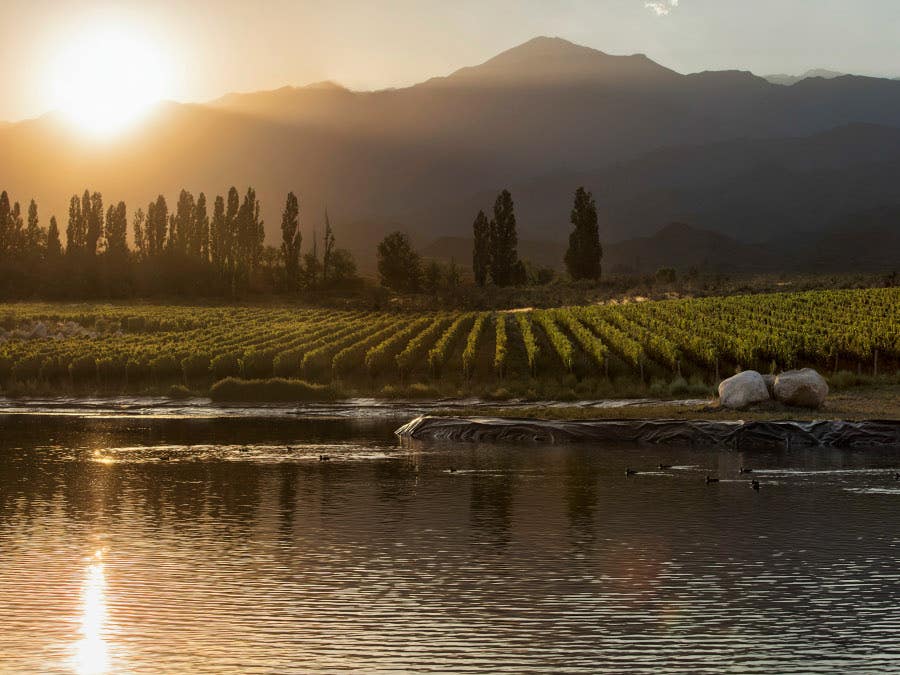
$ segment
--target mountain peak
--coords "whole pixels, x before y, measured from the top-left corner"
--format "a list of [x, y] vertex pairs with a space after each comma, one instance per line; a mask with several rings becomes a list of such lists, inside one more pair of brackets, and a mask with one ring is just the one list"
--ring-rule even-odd
[[576, 44], [559, 37], [539, 36], [505, 51], [479, 65], [460, 69], [446, 77], [429, 80], [429, 84], [484, 86], [531, 84], [569, 84], [580, 81], [620, 84], [645, 83], [649, 80], [657, 80], [678, 77], [676, 73], [652, 61], [645, 54], [621, 55], [611, 55], [596, 49]]

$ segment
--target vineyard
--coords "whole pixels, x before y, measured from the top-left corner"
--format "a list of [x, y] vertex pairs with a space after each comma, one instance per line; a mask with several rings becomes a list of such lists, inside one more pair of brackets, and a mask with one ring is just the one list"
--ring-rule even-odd
[[768, 372], [811, 364], [826, 373], [843, 370], [869, 374], [895, 374], [900, 363], [900, 288], [883, 288], [641, 302], [515, 312], [388, 313], [282, 307], [228, 306], [39, 304], [0, 305], [0, 388], [22, 385], [117, 391], [145, 391], [178, 384], [200, 392], [223, 378], [263, 379], [277, 377], [330, 385], [358, 395], [375, 395], [416, 385], [436, 394], [458, 395], [500, 388], [515, 395], [542, 394], [563, 382], [588, 395], [597, 383], [648, 383], [682, 378], [709, 385], [743, 367]]

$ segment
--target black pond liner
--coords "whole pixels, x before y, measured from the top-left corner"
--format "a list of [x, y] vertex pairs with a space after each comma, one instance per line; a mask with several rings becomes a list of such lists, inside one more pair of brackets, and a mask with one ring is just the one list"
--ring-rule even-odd
[[554, 420], [420, 416], [397, 429], [395, 433], [402, 438], [421, 440], [498, 443], [555, 443], [600, 441], [676, 445], [713, 445], [734, 448], [763, 448], [822, 447], [847, 448], [900, 447], [900, 421], [748, 421], [670, 420]]

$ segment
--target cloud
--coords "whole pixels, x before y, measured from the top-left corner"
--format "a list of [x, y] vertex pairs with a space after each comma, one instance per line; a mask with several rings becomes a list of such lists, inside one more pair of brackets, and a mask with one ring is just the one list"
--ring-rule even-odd
[[679, 0], [648, 0], [644, 2], [645, 7], [653, 12], [658, 16], [664, 16], [670, 14], [671, 11], [679, 5]]

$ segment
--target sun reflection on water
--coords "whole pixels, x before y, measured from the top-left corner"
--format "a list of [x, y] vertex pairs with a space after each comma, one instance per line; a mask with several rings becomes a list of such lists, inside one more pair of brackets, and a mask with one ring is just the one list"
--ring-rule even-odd
[[79, 675], [99, 675], [109, 672], [109, 659], [108, 646], [104, 638], [107, 615], [105, 591], [105, 576], [101, 550], [97, 550], [87, 568], [82, 590], [82, 608], [80, 628], [81, 639], [75, 644], [74, 671]]

